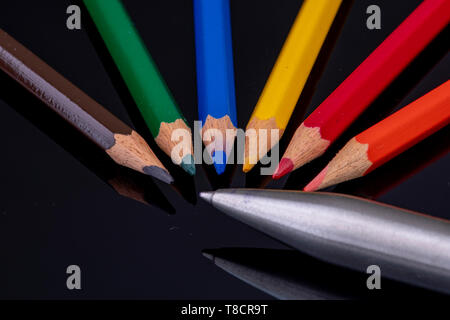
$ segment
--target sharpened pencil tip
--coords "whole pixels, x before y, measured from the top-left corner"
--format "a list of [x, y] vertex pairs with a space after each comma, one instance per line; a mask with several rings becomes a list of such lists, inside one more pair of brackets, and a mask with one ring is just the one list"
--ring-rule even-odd
[[275, 172], [272, 177], [272, 178], [277, 180], [288, 174], [293, 171], [294, 167], [294, 165], [291, 159], [287, 158], [282, 158]]
[[163, 169], [159, 167], [155, 166], [148, 166], [143, 168], [144, 173], [148, 175], [158, 179], [168, 184], [172, 184], [174, 181], [173, 177], [170, 174], [170, 173]]
[[322, 184], [324, 180], [328, 170], [328, 166], [327, 166], [304, 188], [304, 191], [309, 192], [317, 191], [318, 190], [322, 188]]
[[226, 164], [220, 164], [214, 163], [214, 165], [216, 172], [218, 175], [222, 175], [225, 172], [226, 168]]
[[202, 199], [210, 204], [212, 204], [213, 196], [214, 196], [214, 192], [201, 192], [199, 195]]
[[222, 175], [225, 172], [227, 163], [227, 157], [226, 152], [222, 151], [214, 151], [212, 155], [213, 159], [214, 166], [216, 171], [218, 175]]
[[208, 259], [212, 261], [214, 261], [214, 255], [211, 251], [207, 250], [203, 250], [202, 253], [203, 256]]
[[191, 155], [186, 155], [182, 160], [181, 164], [180, 164], [183, 169], [189, 174], [192, 176], [194, 176], [196, 172], [196, 170], [193, 156]]

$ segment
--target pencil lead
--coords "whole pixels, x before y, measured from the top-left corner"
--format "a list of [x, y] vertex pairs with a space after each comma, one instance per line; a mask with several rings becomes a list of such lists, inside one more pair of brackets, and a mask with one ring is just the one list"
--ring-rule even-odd
[[144, 173], [148, 175], [158, 179], [168, 184], [172, 184], [174, 181], [173, 177], [171, 176], [169, 172], [163, 169], [156, 166], [147, 166], [143, 168]]
[[309, 192], [317, 191], [317, 190], [325, 188], [327, 186], [326, 183], [325, 179], [329, 166], [327, 166], [304, 188], [304, 191]]
[[212, 204], [212, 200], [214, 195], [214, 192], [202, 192], [199, 194], [200, 198], [201, 198], [205, 201], [210, 204]]
[[288, 158], [282, 158], [275, 172], [272, 177], [272, 178], [277, 180], [290, 173], [294, 169], [294, 165], [292, 160]]
[[196, 172], [196, 170], [193, 156], [191, 155], [187, 155], [182, 159], [181, 166], [186, 172], [192, 176], [194, 176]]
[[243, 168], [243, 172], [245, 173], [249, 173], [247, 172], [251, 171], [254, 166], [254, 164], [250, 164], [248, 158], [246, 158], [244, 162]]
[[210, 250], [203, 250], [202, 253], [203, 256], [208, 259], [212, 261], [214, 261], [215, 256], [214, 255]]
[[218, 175], [221, 175], [225, 172], [227, 163], [227, 157], [226, 152], [222, 151], [214, 151], [212, 157], [213, 157], [214, 165], [216, 171]]

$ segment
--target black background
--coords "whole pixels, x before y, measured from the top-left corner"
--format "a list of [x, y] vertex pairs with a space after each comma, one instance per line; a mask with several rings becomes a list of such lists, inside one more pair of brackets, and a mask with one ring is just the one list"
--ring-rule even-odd
[[[67, 299], [118, 298], [173, 299], [263, 299], [271, 297], [220, 270], [200, 254], [204, 248], [247, 247], [286, 249], [283, 245], [223, 215], [201, 201], [196, 204], [196, 192], [223, 187], [260, 187], [301, 189], [351, 136], [429, 91], [449, 78], [448, 27], [375, 103], [325, 156], [276, 183], [257, 176], [257, 169], [245, 178], [240, 167], [229, 166], [225, 177], [217, 178], [210, 168], [198, 166], [195, 181], [169, 164], [167, 157], [161, 156], [176, 178], [179, 192], [168, 186], [117, 167], [87, 141], [2, 73], [0, 77], [0, 134], [2, 143], [0, 161], [0, 298], [60, 298]], [[90, 21], [86, 11], [82, 7], [82, 31], [71, 31], [66, 28], [66, 9], [73, 1], [21, 1], [3, 2], [0, 12], [0, 26], [86, 92], [146, 137], [148, 133]], [[346, 4], [335, 24], [281, 143], [282, 151], [302, 119], [332, 92], [421, 1], [357, 0]], [[360, 195], [387, 203], [445, 218], [450, 218], [449, 131], [448, 127], [365, 178], [338, 186], [330, 191]], [[240, 127], [244, 128], [302, 2], [293, 0], [231, 0], [238, 119]], [[196, 85], [192, 4], [190, 0], [125, 0], [124, 3], [185, 115], [190, 122], [196, 120]], [[166, 208], [169, 202], [173, 208], [164, 210], [120, 196], [105, 181], [117, 173], [146, 190], [149, 201]], [[82, 291], [69, 291], [66, 287], [66, 267], [74, 263], [82, 268]], [[382, 30], [366, 29], [366, 8], [372, 4], [380, 5], [382, 12]], [[267, 265], [289, 266], [289, 260], [266, 259]], [[410, 289], [408, 294], [428, 296], [427, 292]], [[324, 264], [317, 272], [335, 268]], [[389, 289], [382, 289], [377, 297], [389, 294]], [[311, 277], [320, 277], [312, 268]]]

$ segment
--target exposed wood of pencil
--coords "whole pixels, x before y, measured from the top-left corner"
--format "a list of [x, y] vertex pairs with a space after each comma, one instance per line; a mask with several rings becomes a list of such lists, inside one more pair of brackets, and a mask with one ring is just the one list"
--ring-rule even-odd
[[114, 136], [116, 142], [111, 148], [106, 151], [114, 161], [119, 164], [155, 177], [167, 183], [172, 183], [173, 179], [142, 137], [133, 130], [130, 135], [116, 134]]
[[[202, 139], [205, 146], [207, 150], [209, 155], [213, 156], [219, 152], [225, 153], [226, 157], [221, 157], [221, 159], [216, 159], [219, 161], [228, 159], [233, 147], [236, 134], [236, 129], [228, 115], [218, 119], [208, 115], [204, 124], [202, 128]], [[223, 141], [217, 140], [217, 133], [220, 133]]]
[[322, 138], [320, 134], [320, 129], [316, 127], [312, 128], [307, 127], [302, 124], [296, 131], [292, 139], [295, 143], [290, 143], [273, 176], [275, 180], [311, 161], [322, 154], [329, 146], [330, 142]]
[[450, 123], [450, 80], [429, 93], [375, 125], [351, 139], [319, 175], [309, 184], [305, 187], [305, 191], [313, 191], [363, 176], [367, 174], [390, 160]]
[[253, 116], [246, 129], [244, 160], [243, 171], [246, 173], [250, 171], [257, 163], [263, 157], [278, 143], [280, 138], [284, 134], [284, 129], [279, 128], [275, 118], [271, 118], [267, 120], [261, 120], [257, 117]]
[[186, 124], [184, 120], [179, 119], [171, 123], [162, 122], [160, 126], [159, 132], [155, 140], [159, 147], [168, 155], [169, 155], [174, 163], [180, 166], [191, 175], [195, 175], [195, 165], [193, 156], [192, 135], [191, 129]]
[[[323, 154], [329, 145], [337, 139], [347, 128], [412, 61], [448, 24], [450, 17], [450, 1], [444, 0], [426, 0], [389, 35], [352, 73], [303, 123], [299, 130], [304, 130], [304, 127], [320, 129], [320, 137], [314, 145], [304, 144], [298, 139], [291, 140], [287, 153], [291, 154], [294, 151], [301, 154], [311, 152], [309, 148], [316, 150], [307, 161], [296, 162], [286, 154], [280, 163], [280, 167], [274, 177], [278, 178], [296, 168]], [[328, 140], [328, 144], [322, 142]]]
[[42, 101], [51, 109], [57, 113], [105, 151], [118, 163], [140, 172], [153, 176], [166, 182], [171, 182], [172, 179], [170, 175], [145, 142], [137, 133], [92, 99], [5, 32], [0, 29], [0, 68], [20, 84]]

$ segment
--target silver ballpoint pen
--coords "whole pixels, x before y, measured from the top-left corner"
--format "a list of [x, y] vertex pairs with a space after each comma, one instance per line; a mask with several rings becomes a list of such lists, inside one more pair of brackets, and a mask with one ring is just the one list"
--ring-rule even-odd
[[381, 276], [418, 286], [450, 294], [450, 222], [445, 220], [355, 197], [328, 193], [306, 193], [297, 191], [260, 190], [246, 189], [226, 189], [213, 192], [204, 192], [199, 195], [216, 208], [262, 232], [298, 250], [325, 261], [363, 272], [373, 264], [380, 268]]

